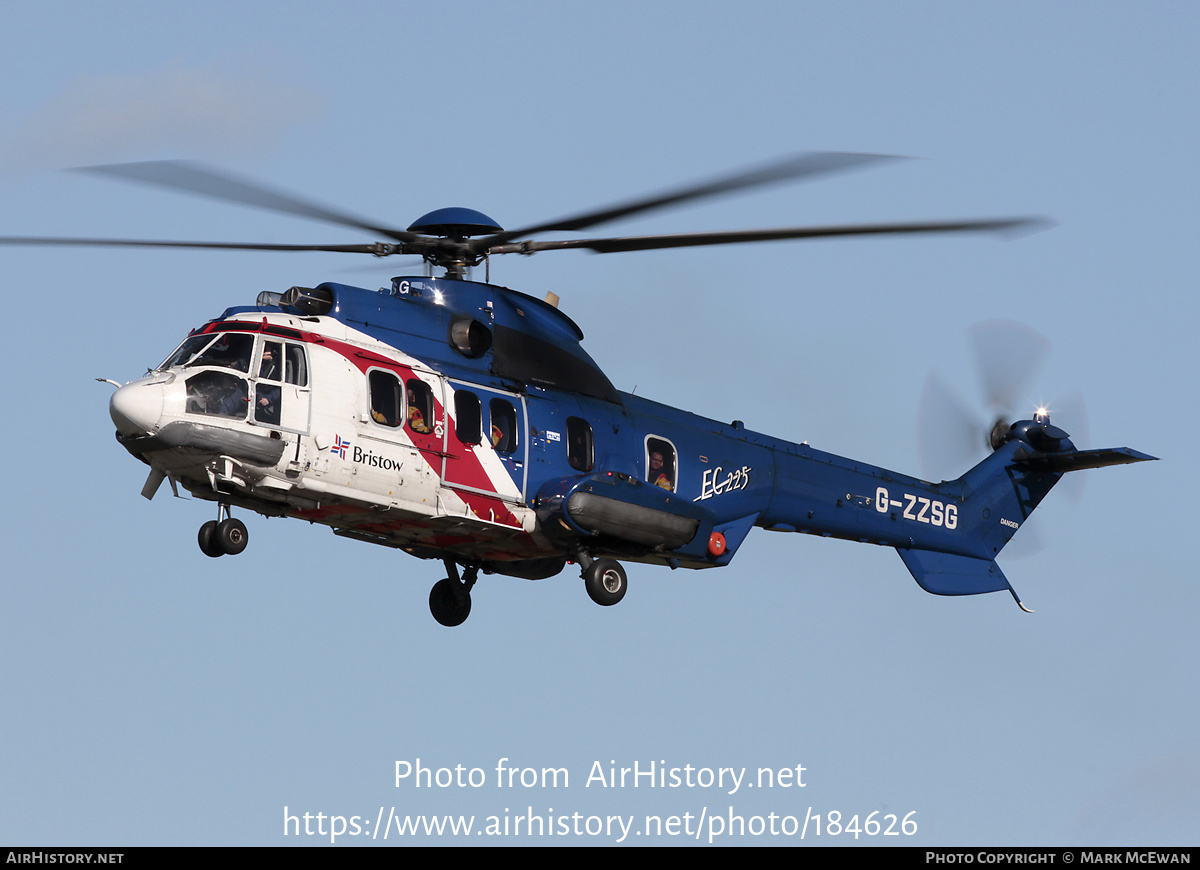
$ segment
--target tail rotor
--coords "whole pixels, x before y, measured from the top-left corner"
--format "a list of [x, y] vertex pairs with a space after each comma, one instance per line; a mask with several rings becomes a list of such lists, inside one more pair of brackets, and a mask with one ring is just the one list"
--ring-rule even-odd
[[977, 378], [979, 399], [975, 402], [964, 401], [937, 373], [930, 373], [923, 389], [918, 415], [918, 442], [923, 473], [928, 479], [951, 478], [1001, 446], [1007, 439], [1011, 425], [1016, 419], [1032, 416], [1036, 404], [1030, 397], [1030, 388], [1050, 348], [1049, 340], [1029, 326], [1013, 321], [997, 320], [978, 324], [968, 329], [968, 340]]

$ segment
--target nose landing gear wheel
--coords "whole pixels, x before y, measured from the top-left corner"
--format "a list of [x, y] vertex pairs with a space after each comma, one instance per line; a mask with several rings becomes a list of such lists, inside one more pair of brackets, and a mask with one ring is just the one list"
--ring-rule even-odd
[[462, 583], [452, 578], [446, 578], [439, 581], [432, 587], [429, 599], [430, 610], [435, 620], [443, 626], [454, 627], [463, 623], [470, 614], [471, 600], [469, 592], [464, 589]]
[[621, 601], [627, 590], [627, 576], [622, 566], [615, 559], [601, 558], [593, 561], [584, 572], [585, 589], [594, 602], [602, 606], [612, 606]]

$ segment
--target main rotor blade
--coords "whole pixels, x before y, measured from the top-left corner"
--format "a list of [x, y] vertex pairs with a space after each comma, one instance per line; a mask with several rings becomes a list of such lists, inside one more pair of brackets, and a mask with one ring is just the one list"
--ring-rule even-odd
[[1032, 229], [1047, 222], [1034, 218], [912, 223], [785, 228], [762, 230], [730, 231], [648, 236], [550, 241], [529, 241], [491, 246], [488, 250], [489, 254], [512, 253], [529, 254], [545, 250], [582, 248], [602, 253], [796, 239], [844, 236], [964, 232], [1008, 232]]
[[418, 234], [387, 227], [276, 191], [271, 190], [260, 185], [215, 172], [194, 163], [178, 161], [153, 161], [145, 162], [82, 167], [76, 171], [106, 175], [151, 184], [276, 212], [302, 216], [335, 224], [357, 228], [400, 241], [409, 242], [423, 238]]
[[365, 253], [380, 256], [402, 253], [401, 246], [379, 243], [371, 244], [318, 245], [237, 243], [84, 238], [29, 237], [0, 237], [0, 245], [16, 246], [146, 247], [239, 250], [288, 251], [308, 251], [350, 253]]
[[885, 155], [826, 152], [815, 152], [792, 157], [755, 169], [738, 173], [571, 217], [474, 240], [473, 247], [478, 252], [513, 239], [551, 231], [578, 231], [627, 216], [689, 201], [801, 177], [821, 175], [851, 169], [871, 163], [901, 158]]

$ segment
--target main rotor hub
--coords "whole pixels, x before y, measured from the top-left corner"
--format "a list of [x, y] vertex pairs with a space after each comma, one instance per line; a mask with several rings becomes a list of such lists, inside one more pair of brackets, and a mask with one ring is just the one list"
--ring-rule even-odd
[[421, 254], [426, 261], [435, 266], [445, 268], [447, 278], [464, 279], [468, 269], [481, 263], [486, 255], [472, 251], [465, 239], [475, 236], [484, 236], [502, 232], [502, 228], [491, 218], [476, 210], [459, 207], [449, 207], [435, 210], [424, 215], [408, 227], [408, 231], [438, 237], [440, 241], [423, 247]]
[[408, 231], [443, 237], [460, 238], [487, 235], [502, 232], [502, 228], [494, 220], [482, 213], [473, 209], [458, 207], [448, 207], [432, 211], [419, 218], [408, 227]]

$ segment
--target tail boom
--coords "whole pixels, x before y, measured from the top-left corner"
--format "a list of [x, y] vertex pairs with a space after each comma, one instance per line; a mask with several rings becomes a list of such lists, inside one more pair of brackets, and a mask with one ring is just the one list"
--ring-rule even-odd
[[1047, 418], [1013, 424], [1006, 441], [994, 453], [959, 479], [964, 495], [962, 512], [967, 524], [967, 537], [978, 549], [970, 556], [936, 547], [896, 548], [918, 584], [931, 593], [943, 595], [972, 595], [1007, 589], [1022, 608], [1028, 611], [995, 562], [995, 557], [1063, 475], [1068, 472], [1157, 459], [1128, 447], [1078, 451], [1063, 432], [1050, 425]]

